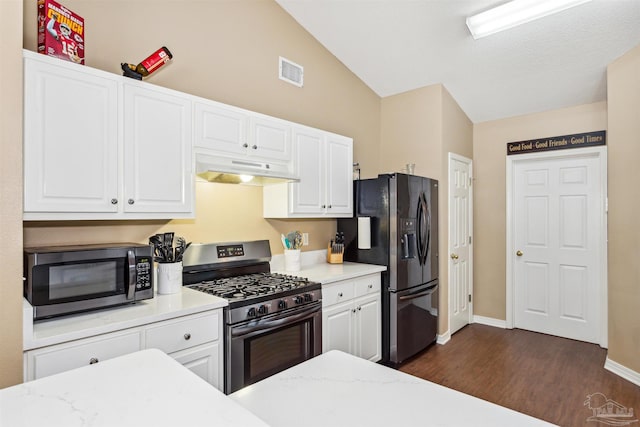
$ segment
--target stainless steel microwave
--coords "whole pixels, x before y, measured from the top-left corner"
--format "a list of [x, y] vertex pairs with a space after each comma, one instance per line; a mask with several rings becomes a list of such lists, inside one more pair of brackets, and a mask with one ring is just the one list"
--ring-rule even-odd
[[24, 266], [25, 272], [24, 295], [33, 307], [34, 320], [42, 319], [74, 313], [132, 303], [153, 297], [152, 246], [128, 243], [113, 244], [24, 248]]

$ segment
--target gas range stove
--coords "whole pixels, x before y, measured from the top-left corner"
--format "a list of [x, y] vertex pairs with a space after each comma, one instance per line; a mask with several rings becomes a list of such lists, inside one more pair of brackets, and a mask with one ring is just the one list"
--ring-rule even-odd
[[259, 318], [321, 301], [321, 284], [302, 277], [270, 272], [269, 262], [270, 250], [268, 241], [223, 244], [191, 245], [184, 258], [183, 281], [186, 287], [226, 299], [229, 303], [226, 319], [228, 324]]
[[183, 283], [186, 287], [227, 299], [229, 305], [224, 308], [224, 390], [227, 394], [322, 353], [322, 317], [321, 284], [300, 277], [270, 272], [271, 251], [267, 240], [262, 241], [210, 244], [192, 244], [183, 256]]

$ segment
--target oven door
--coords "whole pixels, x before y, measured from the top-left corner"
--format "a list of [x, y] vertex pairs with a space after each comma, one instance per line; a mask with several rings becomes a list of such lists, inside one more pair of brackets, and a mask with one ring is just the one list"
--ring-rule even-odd
[[226, 326], [225, 379], [225, 393], [231, 393], [274, 374], [320, 354], [322, 342], [321, 303], [317, 302], [298, 309], [290, 310], [239, 324]]

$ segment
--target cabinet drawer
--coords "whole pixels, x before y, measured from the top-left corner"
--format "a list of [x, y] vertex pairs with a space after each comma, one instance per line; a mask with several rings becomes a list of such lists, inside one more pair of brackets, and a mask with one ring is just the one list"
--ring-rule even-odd
[[323, 302], [323, 306], [333, 305], [354, 298], [354, 291], [353, 282], [338, 282], [338, 283], [331, 285], [323, 287], [322, 292]]
[[380, 274], [376, 275], [372, 275], [357, 279], [355, 283], [355, 296], [361, 296], [375, 293], [379, 293], [381, 287], [380, 278]]
[[139, 330], [109, 337], [102, 336], [54, 346], [44, 349], [27, 352], [28, 364], [31, 368], [27, 374], [28, 380], [36, 379], [80, 367], [137, 351], [141, 349]]
[[158, 326], [147, 329], [145, 333], [146, 343], [146, 348], [158, 348], [166, 353], [170, 353], [202, 344], [208, 342], [217, 340], [219, 338], [218, 334], [220, 318], [218, 313], [214, 313], [195, 317], [193, 316], [183, 320], [171, 321], [166, 322]]

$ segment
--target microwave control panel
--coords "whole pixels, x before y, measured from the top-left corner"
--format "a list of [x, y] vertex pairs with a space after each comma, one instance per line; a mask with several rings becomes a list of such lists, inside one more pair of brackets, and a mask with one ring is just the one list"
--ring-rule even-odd
[[148, 289], [152, 287], [151, 276], [151, 258], [147, 257], [137, 257], [136, 260], [136, 273], [137, 277], [136, 282], [136, 290]]

